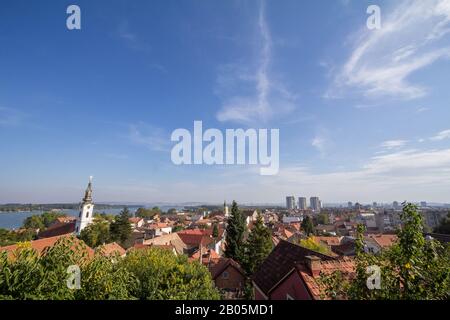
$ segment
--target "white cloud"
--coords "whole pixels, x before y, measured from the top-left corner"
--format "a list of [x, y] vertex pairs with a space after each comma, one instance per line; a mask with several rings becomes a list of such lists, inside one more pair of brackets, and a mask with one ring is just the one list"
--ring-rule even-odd
[[448, 130], [444, 130], [440, 132], [436, 135], [430, 138], [430, 140], [435, 141], [440, 141], [446, 139], [450, 139], [450, 129]]
[[389, 141], [384, 141], [380, 146], [385, 149], [394, 149], [402, 147], [406, 145], [408, 141], [404, 140], [387, 140]]
[[320, 136], [316, 136], [311, 142], [311, 145], [315, 148], [323, 155], [325, 154], [326, 150], [326, 139]]
[[[221, 69], [221, 73], [218, 75], [216, 93], [221, 94], [225, 91], [230, 91], [231, 87], [239, 91], [250, 84], [253, 88], [249, 90], [255, 93], [237, 94], [234, 92], [223, 99], [224, 101], [219, 111], [216, 116], [219, 121], [232, 121], [249, 124], [255, 122], [267, 122], [275, 116], [285, 114], [291, 112], [294, 108], [294, 101], [296, 96], [289, 92], [282, 83], [273, 79], [270, 75], [269, 70], [272, 57], [272, 41], [270, 32], [265, 15], [265, 5], [263, 0], [260, 7], [258, 22], [258, 28], [261, 45], [260, 54], [256, 71], [252, 71], [244, 67], [232, 65]], [[237, 83], [243, 85], [238, 87]]]
[[450, 0], [433, 0], [423, 1], [403, 0], [390, 12], [385, 8], [381, 9], [382, 28], [378, 30], [369, 30], [364, 26], [354, 41], [354, 49], [346, 62], [339, 71], [330, 90], [324, 95], [328, 97], [339, 97], [349, 89], [354, 89], [366, 96], [371, 97], [388, 96], [406, 99], [412, 99], [426, 95], [428, 89], [420, 84], [412, 83], [409, 78], [413, 73], [426, 67], [441, 59], [450, 57], [450, 46], [444, 37], [450, 30]]
[[147, 124], [140, 123], [138, 124], [130, 125], [128, 137], [131, 142], [138, 145], [142, 145], [148, 148], [153, 151], [168, 151], [170, 146], [170, 136], [161, 129]]
[[430, 108], [426, 107], [420, 107], [416, 109], [416, 113], [422, 113], [430, 110]]

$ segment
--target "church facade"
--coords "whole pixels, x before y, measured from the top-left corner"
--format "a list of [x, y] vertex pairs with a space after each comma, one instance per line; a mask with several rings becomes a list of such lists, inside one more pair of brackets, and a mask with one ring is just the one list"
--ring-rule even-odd
[[80, 205], [80, 209], [75, 228], [75, 234], [80, 236], [81, 231], [88, 225], [93, 222], [93, 214], [94, 204], [92, 198], [92, 177], [90, 177], [88, 185], [83, 199]]

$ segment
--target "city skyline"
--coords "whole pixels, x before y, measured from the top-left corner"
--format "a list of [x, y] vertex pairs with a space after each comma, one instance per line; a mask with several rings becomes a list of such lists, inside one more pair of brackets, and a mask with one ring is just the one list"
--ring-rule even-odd
[[[0, 158], [0, 203], [77, 203], [88, 176], [93, 175], [97, 202], [173, 203], [194, 202], [222, 203], [224, 199], [245, 203], [283, 203], [287, 194], [318, 196], [326, 203], [391, 203], [395, 201], [450, 203], [450, 117], [448, 79], [450, 72], [450, 7], [448, 1], [380, 1], [382, 25], [381, 30], [369, 30], [366, 25], [368, 1], [302, 2], [290, 0], [279, 3], [267, 1], [244, 2], [236, 1], [181, 3], [177, 6], [139, 2], [130, 7], [119, 1], [100, 2], [77, 1], [82, 13], [81, 30], [66, 30], [66, 4], [17, 1], [5, 3], [0, 11], [0, 69], [0, 145], [3, 152]], [[194, 121], [203, 121], [205, 127], [221, 129], [275, 128], [280, 130], [280, 167], [277, 176], [260, 176], [258, 165], [177, 166], [170, 161], [171, 133], [178, 128], [191, 128]]]

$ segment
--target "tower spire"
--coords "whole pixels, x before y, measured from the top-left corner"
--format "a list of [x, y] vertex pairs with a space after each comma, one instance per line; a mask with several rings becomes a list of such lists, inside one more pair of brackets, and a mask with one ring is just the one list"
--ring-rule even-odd
[[89, 177], [89, 182], [87, 188], [85, 192], [85, 195], [83, 199], [83, 203], [91, 203], [92, 201], [92, 176]]

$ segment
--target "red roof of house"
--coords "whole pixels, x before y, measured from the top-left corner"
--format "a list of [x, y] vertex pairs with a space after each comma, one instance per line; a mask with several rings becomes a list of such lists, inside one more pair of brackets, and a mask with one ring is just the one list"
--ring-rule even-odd
[[136, 224], [137, 223], [143, 219], [139, 217], [131, 217], [133, 218], [129, 218], [129, 222], [132, 223]]
[[315, 236], [314, 239], [319, 242], [322, 242], [329, 246], [333, 246], [340, 245], [341, 241], [341, 238], [336, 236]]
[[370, 234], [366, 237], [368, 237], [377, 243], [380, 247], [384, 248], [389, 247], [393, 245], [396, 240], [397, 242], [398, 237], [396, 235], [384, 234]]
[[[65, 237], [69, 237], [72, 235], [61, 235], [63, 236], [58, 236], [46, 238], [35, 240], [29, 242], [32, 249], [36, 250], [37, 253], [40, 254], [48, 247], [50, 247], [54, 246], [57, 241], [61, 238]], [[14, 251], [20, 247], [20, 245], [16, 244], [12, 245], [6, 246], [0, 248], [0, 252], [5, 251], [12, 254]], [[88, 255], [91, 257], [94, 255], [94, 250], [88, 246], [86, 245], [85, 244]], [[75, 237], [73, 237], [73, 241], [76, 243], [84, 242]]]
[[229, 267], [227, 266], [231, 266], [233, 267], [244, 276], [245, 276], [245, 272], [237, 262], [230, 258], [221, 258], [218, 262], [210, 267], [210, 271], [212, 276], [212, 279], [215, 280], [224, 271]]
[[107, 244], [100, 247], [96, 250], [101, 250], [102, 255], [106, 256], [110, 256], [116, 254], [116, 253], [120, 256], [122, 256], [126, 254], [126, 250], [123, 248], [118, 244], [116, 242], [112, 242], [112, 243]]
[[219, 260], [221, 258], [217, 252], [214, 250], [210, 249], [204, 251], [198, 250], [188, 259], [191, 261], [199, 261], [200, 257], [200, 252], [202, 252], [202, 264], [207, 265], [211, 263], [216, 264]]
[[352, 259], [347, 257], [342, 259], [331, 261], [320, 261], [320, 274], [317, 276], [313, 276], [310, 271], [304, 264], [300, 264], [296, 266], [298, 272], [305, 284], [313, 299], [320, 299], [324, 298], [327, 299], [327, 297], [324, 297], [325, 292], [325, 287], [321, 283], [317, 281], [321, 276], [330, 274], [339, 270], [345, 278], [353, 278], [355, 274], [355, 261]]
[[300, 246], [283, 240], [281, 240], [253, 275], [252, 279], [257, 286], [267, 295], [279, 281], [293, 269], [296, 265], [305, 261], [305, 257], [313, 255], [325, 260], [334, 260], [335, 258]]
[[64, 235], [71, 234], [75, 232], [76, 221], [71, 221], [73, 222], [65, 223], [59, 223], [59, 222], [52, 225], [43, 231], [38, 233], [38, 238], [47, 238], [59, 236]]

